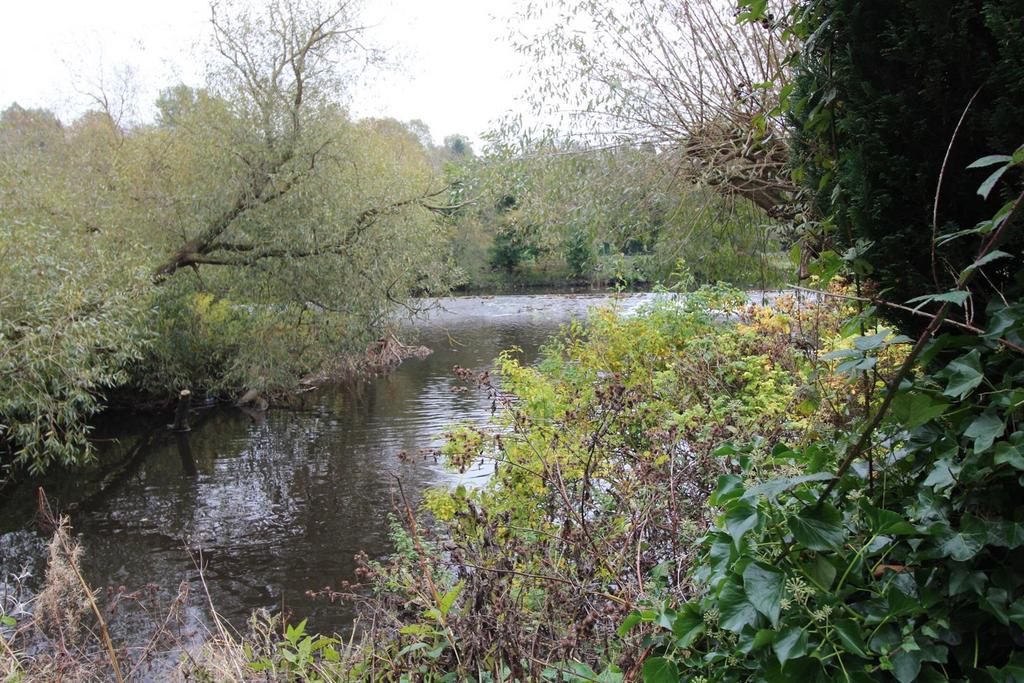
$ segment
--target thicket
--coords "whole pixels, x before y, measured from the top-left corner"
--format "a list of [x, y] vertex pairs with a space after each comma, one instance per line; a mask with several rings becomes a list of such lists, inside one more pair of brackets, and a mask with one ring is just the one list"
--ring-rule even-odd
[[[1020, 170], [1013, 170], [999, 183], [998, 165], [978, 169], [973, 162], [997, 154], [1011, 154], [1021, 143], [1020, 111], [1024, 110], [1024, 39], [1020, 20], [1024, 6], [1019, 0], [870, 3], [829, 1], [805, 2], [793, 31], [807, 35], [787, 110], [794, 123], [795, 175], [804, 184], [820, 223], [817, 236], [846, 249], [868, 244], [862, 257], [873, 267], [872, 279], [898, 302], [954, 288], [961, 272], [976, 260], [978, 243], [949, 237], [993, 216], [996, 199], [1010, 200], [1019, 189]], [[979, 321], [986, 320], [986, 305], [1015, 280], [1017, 263], [992, 263], [971, 287], [970, 314]], [[1007, 230], [998, 248], [1017, 255], [1024, 244], [1021, 230]], [[927, 319], [888, 311], [906, 329], [922, 330]]]
[[671, 160], [651, 146], [633, 145], [603, 149], [543, 138], [513, 145], [495, 140], [485, 158], [464, 161], [460, 167], [448, 169], [460, 180], [451, 204], [471, 195], [478, 201], [452, 214], [455, 261], [470, 287], [496, 284], [579, 282], [627, 286], [677, 283], [683, 269], [700, 284], [722, 281], [745, 287], [773, 288], [784, 282], [780, 256], [791, 245], [775, 222], [744, 200], [680, 184], [674, 176]]
[[[1020, 228], [1024, 153], [1015, 119], [1021, 87], [1019, 2], [890, 3], [885, 8], [835, 0], [804, 2], [789, 15], [770, 14], [766, 2], [744, 2], [742, 19], [798, 36], [805, 47], [792, 61], [799, 79], [778, 104], [797, 128], [793, 162], [810, 231], [803, 247], [813, 251], [811, 286], [823, 289], [841, 272], [849, 286], [818, 294], [848, 302], [846, 318], [811, 333], [787, 320], [782, 325], [783, 348], [803, 361], [788, 366], [780, 396], [771, 389], [778, 356], [756, 369], [754, 348], [729, 356], [741, 327], [717, 329], [703, 347], [701, 330], [658, 313], [611, 327], [599, 315], [585, 341], [571, 333], [536, 370], [504, 364], [509, 420], [497, 434], [456, 431], [446, 449], [456, 463], [482, 455], [496, 459], [496, 477], [484, 491], [437, 494], [427, 505], [443, 529], [436, 540], [410, 517], [398, 537], [403, 550], [380, 575], [378, 589], [394, 623], [393, 641], [378, 637], [370, 658], [394, 677], [584, 680], [900, 680], [1015, 681], [1024, 677], [1024, 507], [1020, 501], [1024, 478], [1024, 315]], [[772, 336], [761, 329], [754, 343], [767, 344]], [[723, 413], [705, 405], [720, 399]]]
[[369, 53], [352, 3], [267, 3], [261, 7], [215, 5], [211, 26], [208, 79], [204, 87], [174, 86], [160, 94], [154, 123], [132, 122], [109, 91], [92, 93], [101, 106], [64, 125], [50, 112], [10, 106], [0, 114], [0, 453], [0, 484], [16, 471], [39, 472], [55, 464], [73, 466], [89, 462], [88, 420], [112, 398], [163, 400], [184, 388], [222, 398], [236, 398], [250, 388], [266, 395], [297, 389], [299, 382], [338, 375], [375, 340], [388, 337], [399, 317], [417, 309], [415, 296], [423, 291], [445, 292], [453, 280], [443, 202], [444, 179], [418, 127], [391, 120], [352, 120], [341, 104]]

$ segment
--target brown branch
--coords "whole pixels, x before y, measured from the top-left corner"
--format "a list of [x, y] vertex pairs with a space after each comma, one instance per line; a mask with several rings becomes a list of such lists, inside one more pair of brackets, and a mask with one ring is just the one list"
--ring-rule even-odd
[[[914, 346], [897, 373], [887, 385], [884, 400], [838, 468], [834, 479], [830, 481], [820, 496], [815, 507], [820, 507], [835, 487], [842, 476], [867, 447], [874, 432], [883, 419], [896, 395], [897, 389], [908, 374], [931, 336], [941, 325], [949, 311], [950, 303], [944, 302], [932, 320], [921, 333]], [[975, 260], [977, 262], [991, 251], [1001, 240], [1008, 226], [1014, 221], [1024, 199], [1024, 191], [1016, 199], [1006, 217], [980, 249]], [[957, 289], [962, 290], [979, 269], [974, 269], [962, 274], [957, 284]]]
[[[936, 314], [881, 299], [829, 292], [795, 285], [789, 283], [787, 287], [797, 290], [837, 299], [857, 301], [879, 305], [913, 314], [923, 318], [934, 319]], [[984, 330], [973, 325], [946, 318], [943, 323], [977, 334], [984, 334]], [[997, 342], [1013, 350], [1024, 353], [1024, 347], [1003, 338], [997, 338]]]

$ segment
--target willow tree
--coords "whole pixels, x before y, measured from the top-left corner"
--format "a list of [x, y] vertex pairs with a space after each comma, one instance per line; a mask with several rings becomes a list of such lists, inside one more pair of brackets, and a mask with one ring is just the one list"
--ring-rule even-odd
[[209, 152], [222, 156], [218, 196], [209, 198], [202, 220], [184, 233], [181, 243], [153, 274], [159, 282], [183, 268], [203, 265], [246, 267], [267, 259], [291, 259], [347, 254], [351, 241], [381, 216], [424, 201], [433, 193], [412, 186], [404, 198], [384, 197], [376, 204], [314, 232], [295, 230], [295, 221], [265, 220], [290, 195], [303, 194], [332, 172], [331, 166], [348, 163], [340, 146], [339, 119], [353, 60], [374, 58], [358, 38], [364, 29], [356, 21], [354, 3], [346, 1], [333, 5], [276, 0], [257, 10], [244, 5], [212, 4], [213, 47], [218, 60], [211, 66], [209, 92], [223, 102], [223, 110], [215, 120], [192, 119], [192, 127], [211, 126], [210, 130], [198, 131], [198, 137], [211, 136]]
[[[161, 386], [184, 382], [277, 387], [321, 369], [323, 362], [355, 352], [371, 338], [384, 334], [395, 313], [410, 311], [410, 293], [446, 287], [441, 248], [443, 225], [434, 218], [448, 209], [436, 201], [444, 189], [414, 132], [394, 122], [352, 122], [343, 105], [361, 69], [378, 55], [366, 46], [355, 5], [273, 0], [261, 8], [213, 4], [211, 15], [213, 61], [204, 91], [166, 93], [164, 125], [147, 132], [145, 144], [158, 160], [151, 185], [158, 195], [159, 240], [167, 251], [152, 271], [163, 310], [178, 312], [164, 319], [163, 340], [149, 367]], [[225, 326], [197, 335], [214, 310], [228, 321], [229, 337], [221, 339]], [[212, 348], [222, 350], [219, 371], [206, 366]], [[185, 305], [212, 296], [222, 309]]]
[[129, 234], [107, 229], [125, 216], [126, 202], [116, 202], [104, 188], [114, 179], [118, 158], [109, 153], [116, 137], [106, 117], [90, 115], [66, 127], [50, 112], [11, 106], [0, 114], [0, 387], [0, 487], [14, 471], [25, 467], [37, 472], [52, 465], [78, 463], [89, 453], [87, 418], [102, 407], [101, 392], [126, 383], [129, 365], [137, 361], [148, 338], [145, 299], [148, 286], [140, 254]]
[[101, 107], [64, 126], [49, 113], [11, 108], [0, 119], [0, 332], [0, 383], [13, 389], [0, 396], [0, 470], [13, 462], [42, 468], [55, 461], [79, 463], [89, 454], [85, 422], [116, 390], [167, 396], [180, 387], [230, 396], [250, 387], [269, 391], [293, 389], [301, 378], [333, 372], [393, 328], [398, 315], [415, 311], [413, 294], [447, 287], [445, 207], [437, 202], [444, 185], [415, 133], [395, 121], [352, 121], [343, 105], [360, 72], [377, 54], [367, 48], [353, 3], [327, 4], [314, 0], [270, 0], [262, 6], [215, 4], [211, 12], [211, 60], [204, 88], [172, 87], [161, 96], [155, 124], [127, 126]]
[[515, 41], [536, 67], [535, 86], [529, 95], [541, 120], [550, 122], [594, 146], [654, 144], [677, 178], [710, 186], [723, 193], [745, 197], [771, 215], [790, 218], [795, 212], [794, 198], [798, 189], [788, 175], [785, 139], [786, 122], [778, 105], [791, 89], [789, 65], [796, 38], [772, 19], [787, 16], [791, 0], [773, 0], [765, 21], [738, 23], [737, 3], [726, 0], [628, 0], [622, 3], [598, 2], [527, 3], [518, 16], [516, 25], [540, 27]]

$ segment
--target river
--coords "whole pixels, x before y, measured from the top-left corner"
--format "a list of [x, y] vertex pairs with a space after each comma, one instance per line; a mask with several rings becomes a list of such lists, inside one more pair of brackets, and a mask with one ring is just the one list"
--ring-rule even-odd
[[[193, 597], [187, 618], [200, 626], [206, 620], [203, 593], [196, 565], [200, 548], [210, 597], [220, 614], [239, 629], [253, 609], [287, 610], [310, 621], [310, 628], [323, 632], [345, 632], [352, 626], [352, 609], [308, 593], [356, 579], [354, 556], [362, 551], [376, 560], [390, 553], [389, 529], [400, 478], [409, 497], [416, 498], [428, 487], [453, 484], [457, 479], [484, 482], [487, 466], [459, 476], [449, 472], [429, 455], [449, 425], [466, 420], [481, 422], [490, 418], [491, 400], [470, 381], [457, 379], [452, 368], [457, 365], [478, 372], [490, 369], [501, 350], [517, 347], [524, 362], [534, 361], [540, 346], [571, 318], [583, 316], [589, 307], [611, 301], [611, 295], [512, 295], [443, 298], [440, 309], [408, 331], [408, 338], [433, 350], [428, 357], [408, 360], [391, 373], [350, 387], [325, 387], [304, 396], [298, 406], [255, 413], [224, 407], [203, 410], [190, 434], [175, 437], [160, 420], [131, 419], [115, 428], [122, 438], [105, 448], [134, 452], [133, 464], [97, 493], [78, 487], [50, 493], [52, 503], [62, 508], [77, 496], [70, 519], [84, 546], [83, 572], [94, 587], [134, 590], [150, 583], [158, 601], [168, 603], [182, 580], [191, 583]], [[651, 300], [652, 294], [616, 295], [616, 302], [626, 313]], [[130, 619], [116, 627], [122, 633], [144, 628]]]

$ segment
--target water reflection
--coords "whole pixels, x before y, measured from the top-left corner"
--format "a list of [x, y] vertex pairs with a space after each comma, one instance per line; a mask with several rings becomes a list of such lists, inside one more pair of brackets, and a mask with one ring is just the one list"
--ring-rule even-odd
[[[139, 441], [140, 461], [110, 490], [72, 518], [86, 545], [85, 569], [94, 586], [157, 584], [171, 592], [183, 577], [196, 582], [197, 570], [184, 544], [202, 547], [210, 593], [219, 611], [239, 628], [255, 607], [286, 608], [309, 618], [312, 627], [321, 631], [346, 630], [353, 618], [346, 608], [309, 597], [306, 592], [354, 579], [354, 555], [363, 549], [374, 558], [388, 553], [388, 519], [396, 500], [395, 476], [401, 477], [406, 491], [414, 496], [431, 486], [451, 481], [452, 476], [429, 459], [396, 457], [400, 450], [412, 454], [438, 443], [438, 435], [455, 420], [487, 420], [491, 403], [479, 391], [460, 391], [451, 370], [456, 364], [479, 372], [490, 368], [498, 352], [515, 345], [527, 361], [535, 357], [538, 348], [567, 318], [582, 314], [595, 298], [508, 296], [445, 300], [445, 310], [417, 327], [417, 341], [435, 350], [428, 358], [410, 360], [393, 373], [352, 389], [337, 388], [310, 393], [298, 409], [254, 413], [231, 409], [210, 411], [186, 435], [157, 430], [152, 442]], [[623, 305], [636, 306], [643, 297], [631, 297]]]

